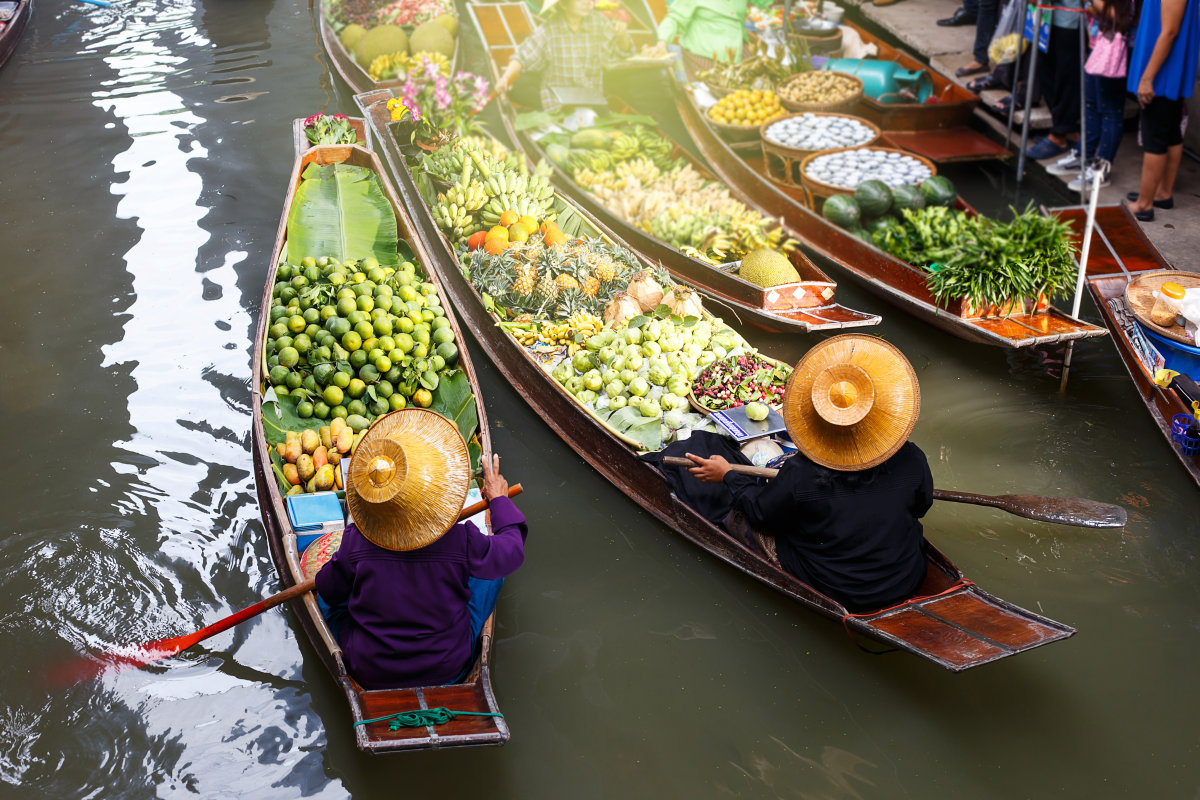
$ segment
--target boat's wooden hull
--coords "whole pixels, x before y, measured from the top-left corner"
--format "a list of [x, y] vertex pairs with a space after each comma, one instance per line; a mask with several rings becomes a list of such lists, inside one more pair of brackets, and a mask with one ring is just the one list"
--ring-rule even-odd
[[356, 97], [368, 120], [372, 141], [382, 151], [408, 207], [414, 211], [418, 232], [428, 251], [437, 253], [434, 265], [454, 307], [463, 314], [466, 324], [504, 379], [576, 453], [639, 505], [673, 530], [706, 551], [822, 615], [842, 621], [849, 630], [926, 658], [949, 670], [960, 671], [1073, 635], [1074, 629], [1029, 612], [991, 596], [970, 582], [963, 582], [961, 572], [932, 545], [927, 545], [928, 571], [922, 599], [872, 614], [850, 616], [844, 607], [740, 544], [675, 497], [661, 471], [643, 461], [625, 444], [575, 402], [568, 393], [542, 369], [514, 339], [499, 328], [470, 283], [463, 277], [457, 258], [435, 224], [398, 147], [387, 132], [386, 92], [377, 92]]
[[[1111, 339], [1141, 399], [1155, 424], [1164, 435], [1171, 450], [1195, 482], [1200, 486], [1200, 456], [1186, 457], [1171, 439], [1171, 420], [1177, 414], [1190, 414], [1190, 410], [1173, 390], [1162, 388], [1154, 382], [1152, 373], [1138, 355], [1137, 349], [1120, 318], [1125, 290], [1130, 280], [1142, 273], [1175, 268], [1164, 260], [1126, 206], [1098, 207], [1087, 268], [1087, 286], [1093, 300], [1111, 334]], [[1053, 209], [1058, 216], [1075, 222], [1081, 247], [1086, 211], [1083, 207]]]
[[684, 124], [712, 171], [732, 186], [740, 187], [742, 192], [754, 196], [766, 213], [786, 220], [797, 232], [803, 245], [869, 291], [935, 327], [969, 341], [1007, 348], [1038, 346], [1104, 335], [1106, 329], [1075, 319], [1053, 307], [1042, 313], [980, 318], [965, 317], [954, 309], [939, 306], [927, 287], [925, 273], [901, 261], [827, 220], [807, 206], [801, 189], [779, 184], [764, 173], [760, 147], [751, 143], [752, 151], [738, 150], [726, 143], [708, 124], [686, 88], [675, 85], [676, 104]]
[[[433, 284], [439, 279], [402, 204], [393, 190], [376, 155], [360, 146], [307, 146], [299, 120], [293, 127], [297, 155], [283, 208], [266, 287], [262, 299], [256, 339], [253, 382], [253, 461], [260, 508], [273, 561], [282, 583], [286, 588], [303, 580], [296, 536], [270, 465], [270, 456], [263, 426], [264, 345], [268, 324], [275, 270], [285, 252], [287, 217], [303, 169], [309, 164], [347, 163], [372, 169], [378, 174], [396, 213], [399, 233], [412, 247]], [[467, 680], [460, 684], [397, 690], [364, 690], [347, 672], [340, 647], [327, 626], [311, 593], [290, 602], [296, 620], [347, 699], [355, 723], [403, 711], [441, 707], [453, 710], [499, 713], [491, 684], [492, 635], [494, 619], [488, 619], [483, 631], [481, 653]], [[501, 717], [460, 717], [440, 726], [389, 730], [386, 722], [358, 725], [352, 730], [359, 748], [370, 753], [502, 744], [510, 738], [507, 725]], [[465, 347], [460, 346], [460, 364], [476, 396], [479, 422], [478, 434], [484, 457], [491, 452], [490, 436], [475, 374]], [[446, 314], [461, 345], [463, 332], [449, 302]], [[439, 285], [439, 294], [448, 297], [445, 287]]]
[[0, 33], [0, 68], [4, 65], [15, 51], [32, 15], [33, 0], [20, 0], [17, 10]]
[[[660, 264], [678, 279], [694, 287], [711, 300], [722, 306], [737, 320], [773, 333], [806, 333], [875, 325], [881, 321], [879, 316], [851, 309], [832, 301], [837, 285], [802, 253], [793, 253], [792, 261], [803, 281], [798, 291], [802, 298], [794, 308], [774, 310], [765, 302], [763, 289], [738, 277], [731, 272], [691, 257], [618, 216], [575, 182], [571, 175], [550, 161], [555, 186], [586, 211], [593, 222], [614, 239], [622, 241], [649, 260]], [[494, 2], [470, 5], [468, 11], [477, 32], [488, 48], [494, 78], [498, 75], [515, 47], [532, 29], [527, 9], [522, 3]], [[529, 133], [516, 128], [514, 107], [505, 98], [497, 100], [508, 138], [535, 161], [546, 157]], [[736, 196], [742, 203], [759, 211], [753, 197]], [[709, 175], [702, 165], [694, 163], [701, 175]]]
[[[403, 84], [405, 79], [400, 78], [387, 81], [375, 81], [371, 79], [366, 70], [362, 68], [341, 43], [337, 35], [327, 21], [325, 15], [325, 10], [329, 0], [318, 0], [316, 12], [322, 45], [335, 70], [355, 94], [378, 88], [386, 88]], [[455, 53], [451, 60], [452, 68], [456, 70], [461, 58], [461, 39], [456, 39]]]

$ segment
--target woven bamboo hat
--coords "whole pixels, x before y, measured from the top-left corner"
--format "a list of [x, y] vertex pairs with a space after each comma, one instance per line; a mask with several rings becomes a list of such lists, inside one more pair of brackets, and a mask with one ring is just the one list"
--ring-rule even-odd
[[909, 437], [919, 416], [920, 391], [913, 367], [895, 346], [877, 337], [860, 334], [834, 336], [812, 348], [795, 367], [783, 398], [783, 415], [789, 435], [800, 451], [814, 462], [834, 470], [855, 471], [876, 466], [891, 457]]
[[420, 408], [408, 408], [383, 415], [376, 420], [356, 448], [347, 476], [346, 497], [351, 517], [363, 536], [376, 545], [390, 550], [405, 551], [417, 549], [435, 542], [451, 528], [457, 520], [468, 492], [471, 472], [467, 446], [455, 425], [438, 413]]

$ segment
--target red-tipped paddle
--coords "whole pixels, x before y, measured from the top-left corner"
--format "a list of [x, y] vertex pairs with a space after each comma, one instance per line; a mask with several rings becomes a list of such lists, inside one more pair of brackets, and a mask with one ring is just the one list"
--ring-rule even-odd
[[[187, 635], [151, 641], [131, 648], [129, 652], [107, 654], [98, 661], [90, 660], [65, 666], [53, 671], [57, 678], [54, 683], [76, 682], [94, 676], [109, 667], [144, 666], [174, 655], [202, 641], [231, 628], [268, 610], [314, 589], [315, 581], [311, 579], [302, 582], [256, 603], [200, 630]], [[466, 519], [487, 509], [489, 502], [485, 499], [463, 509], [458, 520]], [[508, 497], [514, 497], [523, 492], [523, 486], [518, 483], [509, 488]]]

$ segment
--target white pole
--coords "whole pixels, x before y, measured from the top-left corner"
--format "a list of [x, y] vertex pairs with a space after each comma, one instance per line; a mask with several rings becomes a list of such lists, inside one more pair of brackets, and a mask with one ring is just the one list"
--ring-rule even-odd
[[[1087, 266], [1094, 229], [1096, 209], [1100, 190], [1101, 176], [1100, 170], [1094, 170], [1093, 175], [1091, 197], [1088, 205], [1077, 279], [1071, 315], [1074, 319], [1078, 317], [1080, 310], [1086, 275]], [[1064, 359], [1063, 372], [1060, 387], [1060, 393], [1065, 391], [1071, 361], [1073, 353], [1074, 339], [1069, 344]]]

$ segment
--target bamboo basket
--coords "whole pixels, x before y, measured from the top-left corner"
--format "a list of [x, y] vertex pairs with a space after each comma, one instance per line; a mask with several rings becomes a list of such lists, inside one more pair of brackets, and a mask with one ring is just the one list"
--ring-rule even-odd
[[795, 74], [783, 82], [777, 90], [783, 106], [794, 113], [803, 112], [826, 112], [830, 113], [847, 112], [853, 109], [864, 95], [864, 88], [862, 80], [856, 76], [842, 73], [832, 73], [846, 79], [854, 85], [854, 91], [848, 98], [825, 103], [802, 103], [788, 99], [784, 94], [786, 87], [794, 82], [808, 80], [803, 76], [817, 74], [814, 70]]
[[764, 170], [771, 179], [784, 184], [797, 186], [801, 185], [801, 163], [807, 156], [818, 153], [824, 153], [843, 148], [808, 149], [792, 147], [771, 139], [766, 135], [769, 127], [784, 120], [801, 116], [804, 113], [814, 113], [822, 117], [837, 117], [855, 120], [869, 128], [873, 133], [872, 138], [854, 147], [869, 147], [878, 141], [882, 133], [879, 127], [867, 120], [850, 114], [819, 112], [802, 112], [790, 114], [764, 123], [760, 126]]
[[843, 39], [842, 31], [840, 27], [824, 35], [818, 34], [792, 33], [789, 38], [794, 42], [801, 41], [807, 45], [810, 55], [834, 57], [839, 57], [842, 51]]
[[[746, 142], [758, 140], [760, 134], [760, 125], [739, 125], [717, 122], [706, 110], [705, 117], [707, 122], [726, 140], [732, 142]], [[782, 118], [777, 116], [772, 122]]]
[[805, 157], [800, 164], [801, 184], [808, 194], [811, 200], [810, 204], [815, 211], [820, 211], [820, 206], [826, 198], [839, 194], [854, 195], [854, 188], [848, 188], [825, 183], [811, 177], [807, 173], [808, 165], [817, 157], [839, 152], [867, 149], [892, 153], [897, 153], [916, 159], [930, 169], [931, 176], [937, 174], [936, 164], [930, 160], [918, 154], [897, 148], [877, 147], [864, 145], [859, 147], [841, 148], [816, 152]]

